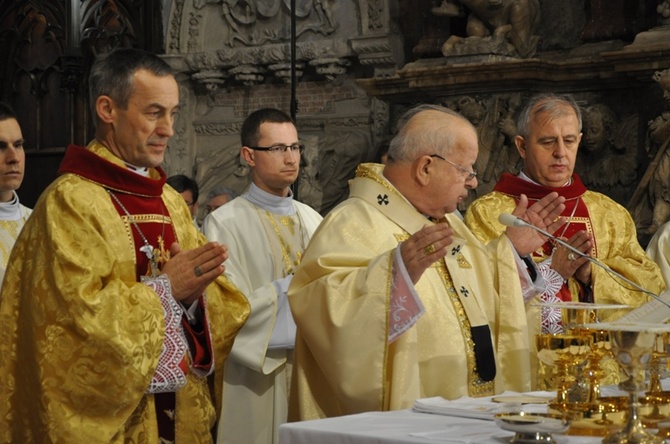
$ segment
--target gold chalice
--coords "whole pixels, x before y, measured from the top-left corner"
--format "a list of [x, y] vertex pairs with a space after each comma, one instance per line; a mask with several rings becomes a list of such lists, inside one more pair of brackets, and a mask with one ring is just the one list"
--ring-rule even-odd
[[602, 441], [606, 444], [662, 444], [666, 441], [662, 438], [651, 434], [644, 429], [639, 413], [640, 403], [638, 395], [646, 389], [645, 373], [649, 366], [658, 334], [669, 330], [670, 325], [611, 323], [607, 324], [591, 324], [584, 327], [609, 330], [612, 350], [617, 361], [629, 378], [619, 384], [619, 388], [629, 393], [628, 412], [627, 419], [622, 430], [609, 435]]
[[557, 370], [555, 382], [555, 386], [548, 389], [556, 389], [557, 395], [553, 408], [562, 411], [567, 411], [569, 402], [568, 397], [568, 392], [577, 379], [570, 369], [584, 362], [587, 358], [591, 349], [592, 338], [586, 335], [563, 333], [565, 334], [538, 334], [536, 337], [536, 347], [538, 359], [549, 367], [556, 367]]
[[600, 397], [600, 381], [604, 374], [600, 364], [602, 360], [606, 355], [611, 354], [610, 332], [606, 330], [587, 328], [580, 328], [573, 330], [578, 334], [592, 337], [590, 354], [587, 361], [588, 363], [584, 372], [585, 380], [587, 383], [588, 391], [584, 405], [585, 408], [591, 408], [599, 412], [598, 401]]
[[648, 394], [655, 394], [664, 392], [661, 386], [661, 375], [663, 367], [667, 365], [667, 359], [670, 349], [670, 333], [661, 333], [657, 335], [656, 342], [652, 355], [651, 362], [649, 368], [649, 385], [647, 391]]
[[[578, 302], [554, 302], [552, 303], [542, 303], [543, 307], [560, 309], [564, 333], [575, 335], [587, 336], [592, 338], [590, 354], [588, 359], [575, 364], [570, 370], [576, 381], [565, 395], [567, 402], [580, 411], [601, 412], [602, 408], [598, 404], [601, 380], [604, 374], [600, 365], [601, 361], [610, 351], [609, 331], [605, 331], [594, 328], [584, 328], [584, 325], [598, 323], [600, 310], [607, 310], [628, 308], [628, 305], [610, 304], [601, 304]], [[556, 385], [550, 388], [557, 389]], [[618, 373], [616, 379], [618, 383]]]

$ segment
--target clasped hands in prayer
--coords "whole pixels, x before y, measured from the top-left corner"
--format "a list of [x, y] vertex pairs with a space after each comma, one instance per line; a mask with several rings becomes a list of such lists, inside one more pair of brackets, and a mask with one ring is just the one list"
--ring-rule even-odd
[[[400, 247], [400, 253], [411, 280], [416, 284], [426, 270], [435, 262], [444, 257], [447, 253], [446, 248], [454, 241], [454, 230], [446, 223], [441, 222], [433, 225], [428, 225], [410, 236]], [[529, 206], [528, 198], [522, 194], [518, 203], [512, 214], [545, 231], [553, 233], [565, 223], [565, 218], [559, 215], [565, 210], [565, 197], [559, 196], [557, 192], [553, 192]], [[506, 231], [507, 236], [520, 256], [525, 256], [536, 250], [546, 241], [546, 237], [531, 228], [525, 227], [508, 227]], [[580, 248], [584, 248], [584, 241], [579, 242]], [[574, 260], [575, 265], [585, 259]]]
[[[551, 268], [561, 275], [564, 280], [567, 280], [573, 276], [583, 284], [589, 284], [591, 279], [591, 268], [588, 257], [579, 256], [563, 246], [557, 245], [552, 254], [552, 259]], [[571, 246], [586, 255], [587, 255], [593, 244], [592, 235], [581, 229], [569, 239], [560, 238]]]
[[228, 258], [227, 247], [216, 242], [209, 242], [199, 247], [189, 250], [182, 250], [179, 244], [175, 241], [170, 248], [171, 258], [163, 266], [162, 273], [167, 275], [171, 283], [173, 298], [186, 304], [194, 303], [203, 293], [206, 287], [225, 271], [224, 261]]

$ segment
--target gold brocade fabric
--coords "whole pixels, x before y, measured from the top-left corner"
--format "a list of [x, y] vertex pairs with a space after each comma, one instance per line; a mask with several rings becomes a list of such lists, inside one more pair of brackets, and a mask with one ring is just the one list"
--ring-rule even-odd
[[300, 219], [299, 212], [292, 215], [278, 215], [256, 207], [260, 222], [263, 227], [268, 239], [268, 248], [273, 258], [276, 258], [274, 262], [273, 280], [281, 278], [294, 273], [301, 260], [305, 247], [305, 237]]
[[[658, 267], [645, 253], [638, 241], [634, 222], [628, 212], [621, 206], [603, 194], [588, 191], [582, 195], [582, 199], [588, 208], [591, 220], [592, 234], [596, 240], [598, 254], [597, 259], [614, 270], [652, 292], [658, 293], [665, 287]], [[511, 213], [515, 206], [514, 199], [499, 192], [492, 192], [472, 203], [465, 216], [465, 222], [479, 239], [485, 242], [498, 237], [506, 228], [497, 221], [500, 213]], [[626, 304], [636, 307], [647, 301], [647, 297], [636, 290], [632, 290], [601, 268], [592, 264], [591, 269], [595, 303], [608, 304]], [[609, 320], [623, 315], [621, 311], [601, 310], [601, 319]], [[570, 283], [573, 300], [577, 300], [576, 284], [571, 278]]]
[[[592, 227], [592, 234], [596, 240], [598, 260], [617, 272], [650, 291], [658, 294], [665, 286], [658, 267], [645, 253], [638, 241], [634, 222], [628, 212], [621, 206], [603, 194], [587, 191], [582, 196], [582, 200], [587, 205], [590, 221], [585, 227]], [[497, 238], [504, 232], [505, 227], [497, 221], [500, 213], [511, 213], [516, 205], [513, 197], [494, 191], [478, 199], [470, 205], [465, 216], [465, 222], [475, 235], [484, 243]], [[591, 264], [594, 302], [600, 304], [625, 304], [636, 307], [647, 301], [647, 296], [623, 283], [598, 266]], [[532, 339], [540, 330], [539, 295], [527, 304], [529, 331]], [[600, 320], [613, 320], [624, 314], [626, 310], [599, 310]], [[578, 283], [571, 277], [569, 285], [573, 300], [578, 301]], [[533, 358], [533, 366], [537, 366], [537, 361]], [[535, 380], [536, 371], [532, 373]]]
[[360, 167], [351, 185], [350, 198], [331, 211], [312, 238], [289, 289], [289, 300], [298, 327], [289, 411], [289, 421], [344, 415], [366, 411], [409, 409], [417, 398], [437, 396], [453, 399], [463, 396], [479, 396], [510, 390], [522, 391], [529, 389], [528, 337], [519, 281], [508, 240], [484, 248], [455, 215], [446, 215], [463, 248], [446, 263], [454, 288], [468, 288], [471, 307], [490, 326], [496, 355], [497, 371], [494, 387], [477, 392], [472, 384], [472, 354], [462, 332], [465, 314], [450, 297], [447, 283], [436, 266], [428, 269], [415, 287], [426, 311], [420, 319], [391, 344], [387, 342], [392, 256], [401, 239], [431, 223], [413, 208], [380, 174], [382, 166], [366, 164]]
[[[158, 439], [153, 396], [145, 394], [161, 353], [164, 329], [163, 309], [156, 295], [149, 287], [136, 281], [135, 248], [130, 242], [125, 226], [105, 189], [95, 183], [72, 174], [65, 174], [56, 179], [43, 194], [14, 247], [18, 260], [10, 261], [0, 300], [0, 442], [135, 443], [156, 443]], [[223, 361], [230, 349], [235, 335], [248, 315], [248, 304], [242, 295], [222, 276], [206, 290], [208, 317], [210, 321], [217, 370], [223, 368]], [[181, 443], [209, 443], [217, 415], [207, 382], [188, 373], [186, 385], [176, 395], [176, 442]], [[170, 214], [181, 249], [190, 249], [206, 241], [196, 230], [180, 195], [165, 185], [162, 198]], [[88, 149], [114, 163], [121, 163], [102, 146], [93, 142]], [[222, 377], [216, 372], [217, 383]]]
[[13, 245], [29, 214], [30, 214], [28, 209], [28, 213], [24, 215], [21, 219], [15, 220], [0, 220], [0, 268], [6, 269], [8, 261]]

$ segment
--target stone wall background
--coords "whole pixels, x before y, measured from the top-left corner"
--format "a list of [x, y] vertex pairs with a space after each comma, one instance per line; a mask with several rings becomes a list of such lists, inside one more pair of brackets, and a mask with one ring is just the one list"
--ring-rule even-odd
[[[574, 94], [585, 109], [584, 137], [576, 169], [590, 188], [606, 193], [631, 210], [638, 223], [642, 243], [670, 213], [653, 210], [665, 201], [654, 188], [664, 189], [667, 180], [656, 166], [665, 157], [661, 134], [653, 138], [649, 123], [656, 119], [662, 128], [668, 120], [662, 117], [669, 106], [658, 78], [670, 65], [670, 41], [661, 8], [665, 1], [599, 0], [538, 0], [540, 15], [536, 51], [525, 58], [514, 52], [507, 41], [474, 38], [468, 34], [469, 1], [444, 0], [460, 9], [460, 17], [435, 14], [443, 5], [441, 0], [297, 0], [297, 120], [299, 133], [306, 146], [297, 197], [325, 214], [347, 195], [347, 183], [359, 163], [372, 160], [376, 144], [389, 135], [395, 119], [408, 107], [420, 102], [440, 103], [463, 112], [480, 131], [480, 158], [477, 163], [483, 179], [470, 200], [490, 190], [501, 171], [516, 171], [518, 158], [511, 144], [512, 120], [520, 103], [531, 94], [547, 90]], [[201, 186], [201, 209], [208, 190], [222, 184], [241, 192], [249, 183], [248, 169], [239, 158], [239, 126], [246, 115], [259, 107], [270, 106], [289, 111], [291, 92], [288, 0], [173, 0], [167, 13], [166, 58], [179, 71], [184, 105], [165, 165], [169, 174], [183, 173], [195, 177]], [[458, 54], [442, 54], [442, 44], [454, 35], [463, 44]]]

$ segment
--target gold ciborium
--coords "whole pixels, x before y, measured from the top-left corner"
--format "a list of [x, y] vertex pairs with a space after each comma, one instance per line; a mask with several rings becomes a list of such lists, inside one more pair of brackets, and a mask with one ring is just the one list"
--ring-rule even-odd
[[661, 376], [664, 368], [667, 368], [667, 359], [670, 353], [670, 333], [661, 333], [657, 335], [656, 344], [652, 354], [652, 359], [649, 368], [649, 384], [647, 392], [652, 394], [663, 393], [663, 390], [661, 386]]
[[[609, 332], [592, 328], [584, 328], [585, 325], [599, 322], [599, 315], [601, 310], [625, 309], [628, 305], [587, 303], [579, 302], [546, 302], [541, 304], [543, 308], [560, 309], [564, 333], [573, 335], [588, 336], [592, 338], [589, 358], [576, 364], [570, 371], [576, 380], [567, 394], [567, 400], [572, 407], [591, 412], [601, 412], [601, 407], [599, 403], [601, 378], [605, 375], [600, 366], [602, 358], [610, 352]], [[558, 389], [554, 385], [553, 389]]]
[[612, 351], [617, 361], [629, 378], [619, 384], [619, 388], [627, 392], [629, 397], [627, 419], [622, 430], [608, 435], [602, 442], [606, 444], [662, 444], [666, 441], [660, 437], [652, 435], [644, 429], [639, 413], [640, 403], [638, 395], [646, 389], [645, 374], [652, 358], [652, 354], [656, 346], [657, 335], [668, 330], [668, 325], [614, 323], [604, 324], [590, 324], [587, 327], [610, 331], [610, 336]]
[[556, 367], [557, 370], [554, 388], [557, 390], [557, 396], [553, 408], [563, 411], [567, 411], [569, 402], [568, 397], [568, 392], [577, 379], [571, 370], [572, 368], [581, 364], [587, 359], [591, 349], [592, 337], [585, 335], [570, 333], [564, 333], [562, 334], [540, 334], [536, 335], [536, 348], [538, 359], [543, 363], [550, 367]]
[[600, 364], [602, 360], [606, 355], [611, 354], [610, 331], [599, 329], [594, 329], [582, 327], [574, 330], [578, 334], [592, 337], [591, 349], [584, 375], [588, 388], [588, 392], [584, 407], [596, 411], [600, 411], [599, 405], [600, 393], [600, 381], [604, 374]]

